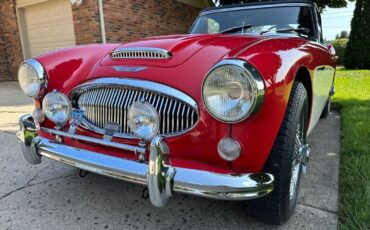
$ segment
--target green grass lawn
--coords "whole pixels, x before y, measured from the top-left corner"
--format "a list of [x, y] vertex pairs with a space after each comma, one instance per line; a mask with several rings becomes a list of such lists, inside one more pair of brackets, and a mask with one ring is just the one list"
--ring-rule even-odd
[[370, 229], [370, 70], [347, 70], [339, 69], [336, 74], [335, 85], [336, 92], [333, 99], [333, 107], [341, 112], [342, 122], [341, 136], [340, 175], [339, 191], [340, 197], [339, 206], [339, 229]]

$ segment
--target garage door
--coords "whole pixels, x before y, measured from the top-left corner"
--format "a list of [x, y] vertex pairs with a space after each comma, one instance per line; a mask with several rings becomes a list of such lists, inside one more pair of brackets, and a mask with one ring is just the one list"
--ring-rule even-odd
[[73, 24], [71, 4], [70, 0], [53, 0], [39, 3], [25, 7], [23, 12], [24, 16], [25, 36], [24, 38], [26, 51], [26, 56], [33, 57], [51, 50], [75, 45], [75, 38]]

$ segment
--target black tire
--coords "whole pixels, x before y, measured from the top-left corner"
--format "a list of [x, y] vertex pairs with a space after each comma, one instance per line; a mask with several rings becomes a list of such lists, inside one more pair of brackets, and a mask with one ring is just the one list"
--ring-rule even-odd
[[323, 110], [320, 118], [324, 118], [328, 117], [329, 113], [330, 113], [331, 101], [331, 96], [329, 96], [327, 100], [326, 104]]
[[[264, 222], [277, 225], [285, 223], [291, 216], [294, 213], [297, 201], [301, 174], [302, 172], [302, 164], [296, 158], [300, 154], [299, 146], [306, 143], [307, 124], [308, 114], [308, 99], [307, 92], [303, 84], [299, 82], [294, 82], [286, 112], [277, 137], [269, 156], [264, 166], [263, 171], [274, 175], [275, 179], [273, 192], [264, 197], [249, 201], [252, 216]], [[297, 163], [297, 168], [293, 167]]]

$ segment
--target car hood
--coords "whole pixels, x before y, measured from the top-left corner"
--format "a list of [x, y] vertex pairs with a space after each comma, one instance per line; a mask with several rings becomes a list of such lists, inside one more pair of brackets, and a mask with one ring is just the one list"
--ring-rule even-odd
[[[112, 59], [109, 52], [100, 63], [101, 66], [129, 65], [140, 65], [162, 67], [173, 67], [181, 64], [206, 47], [213, 46], [214, 54], [222, 54], [222, 56], [226, 55], [232, 50], [244, 47], [256, 41], [261, 39], [261, 37], [253, 36], [243, 36], [212, 34], [214, 35], [207, 34], [202, 35], [196, 34], [198, 35], [178, 35], [166, 36], [152, 37], [142, 40], [121, 45], [115, 49], [127, 48], [133, 50], [137, 49], [140, 50], [147, 48], [162, 49], [169, 52], [173, 55], [167, 59], [145, 58], [124, 58]], [[210, 56], [212, 56], [211, 52]]]

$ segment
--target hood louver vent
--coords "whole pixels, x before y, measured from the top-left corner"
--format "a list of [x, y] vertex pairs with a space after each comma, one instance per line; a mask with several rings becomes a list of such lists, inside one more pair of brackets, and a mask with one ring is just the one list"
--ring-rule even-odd
[[169, 59], [172, 57], [172, 53], [166, 50], [158, 48], [142, 47], [134, 47], [132, 48], [119, 48], [113, 51], [110, 56], [113, 59]]

